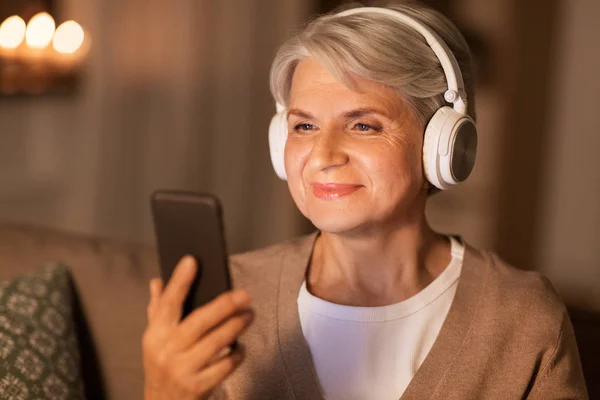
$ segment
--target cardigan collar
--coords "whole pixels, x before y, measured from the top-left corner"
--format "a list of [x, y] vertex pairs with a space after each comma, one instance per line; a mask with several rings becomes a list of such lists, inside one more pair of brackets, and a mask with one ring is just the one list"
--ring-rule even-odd
[[[463, 345], [469, 334], [472, 323], [476, 318], [478, 300], [481, 295], [486, 268], [489, 261], [483, 254], [463, 242], [465, 249], [461, 274], [455, 296], [447, 316], [431, 349], [404, 392], [400, 400], [431, 398], [437, 394], [437, 390], [455, 361], [463, 350]], [[294, 240], [281, 256], [277, 317], [278, 337], [286, 373], [290, 381], [296, 398], [320, 400], [324, 399], [310, 351], [302, 332], [297, 304], [297, 300], [301, 285], [304, 280], [319, 232], [318, 231]]]

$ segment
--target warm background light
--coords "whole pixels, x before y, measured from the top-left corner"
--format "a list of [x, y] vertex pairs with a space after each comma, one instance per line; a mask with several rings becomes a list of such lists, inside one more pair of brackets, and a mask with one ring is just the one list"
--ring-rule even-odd
[[56, 51], [63, 54], [72, 54], [81, 48], [84, 40], [84, 30], [76, 21], [66, 21], [58, 27], [54, 35], [53, 46]]
[[44, 13], [39, 13], [32, 17], [27, 26], [26, 35], [26, 42], [29, 47], [41, 49], [46, 47], [52, 41], [55, 30], [55, 23], [53, 18], [47, 13], [43, 12]]
[[0, 27], [0, 47], [7, 49], [15, 49], [22, 43], [25, 36], [26, 29], [26, 25], [23, 19], [18, 16], [12, 16], [5, 20]]

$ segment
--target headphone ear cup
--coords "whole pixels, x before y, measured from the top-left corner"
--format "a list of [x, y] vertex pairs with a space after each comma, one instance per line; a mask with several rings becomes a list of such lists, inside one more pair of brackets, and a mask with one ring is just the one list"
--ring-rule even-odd
[[429, 182], [439, 189], [444, 190], [460, 183], [468, 178], [474, 166], [477, 146], [477, 136], [476, 127], [473, 120], [468, 116], [460, 113], [447, 106], [439, 109], [430, 120], [425, 131], [423, 147], [423, 164], [425, 175]]
[[284, 157], [285, 145], [287, 138], [288, 132], [286, 111], [280, 111], [273, 116], [269, 128], [269, 143], [271, 159], [274, 170], [278, 177], [283, 180], [287, 180], [287, 174], [286, 176]]
[[446, 107], [442, 107], [436, 112], [429, 122], [425, 130], [423, 145], [423, 166], [426, 179], [437, 188], [443, 190], [445, 188], [441, 181], [438, 164], [437, 149], [439, 145], [440, 137], [443, 125], [445, 119]]

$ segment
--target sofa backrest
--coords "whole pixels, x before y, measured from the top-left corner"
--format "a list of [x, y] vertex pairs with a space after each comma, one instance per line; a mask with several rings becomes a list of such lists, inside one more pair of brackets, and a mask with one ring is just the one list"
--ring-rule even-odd
[[77, 326], [79, 333], [83, 373], [87, 399], [143, 399], [143, 375], [141, 345], [141, 338], [146, 322], [146, 309], [148, 298], [148, 281], [159, 274], [155, 252], [151, 246], [125, 243], [54, 231], [49, 229], [31, 227], [0, 223], [0, 281], [19, 276], [52, 262], [60, 261], [67, 265], [72, 274], [78, 301], [75, 305]]

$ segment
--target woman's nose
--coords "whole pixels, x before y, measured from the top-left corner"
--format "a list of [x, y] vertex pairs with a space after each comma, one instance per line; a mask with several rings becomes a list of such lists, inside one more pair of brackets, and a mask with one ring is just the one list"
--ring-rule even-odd
[[343, 165], [347, 163], [349, 159], [347, 154], [343, 148], [343, 133], [330, 129], [326, 130], [322, 129], [315, 137], [308, 161], [312, 168], [316, 170], [321, 171], [329, 168]]

